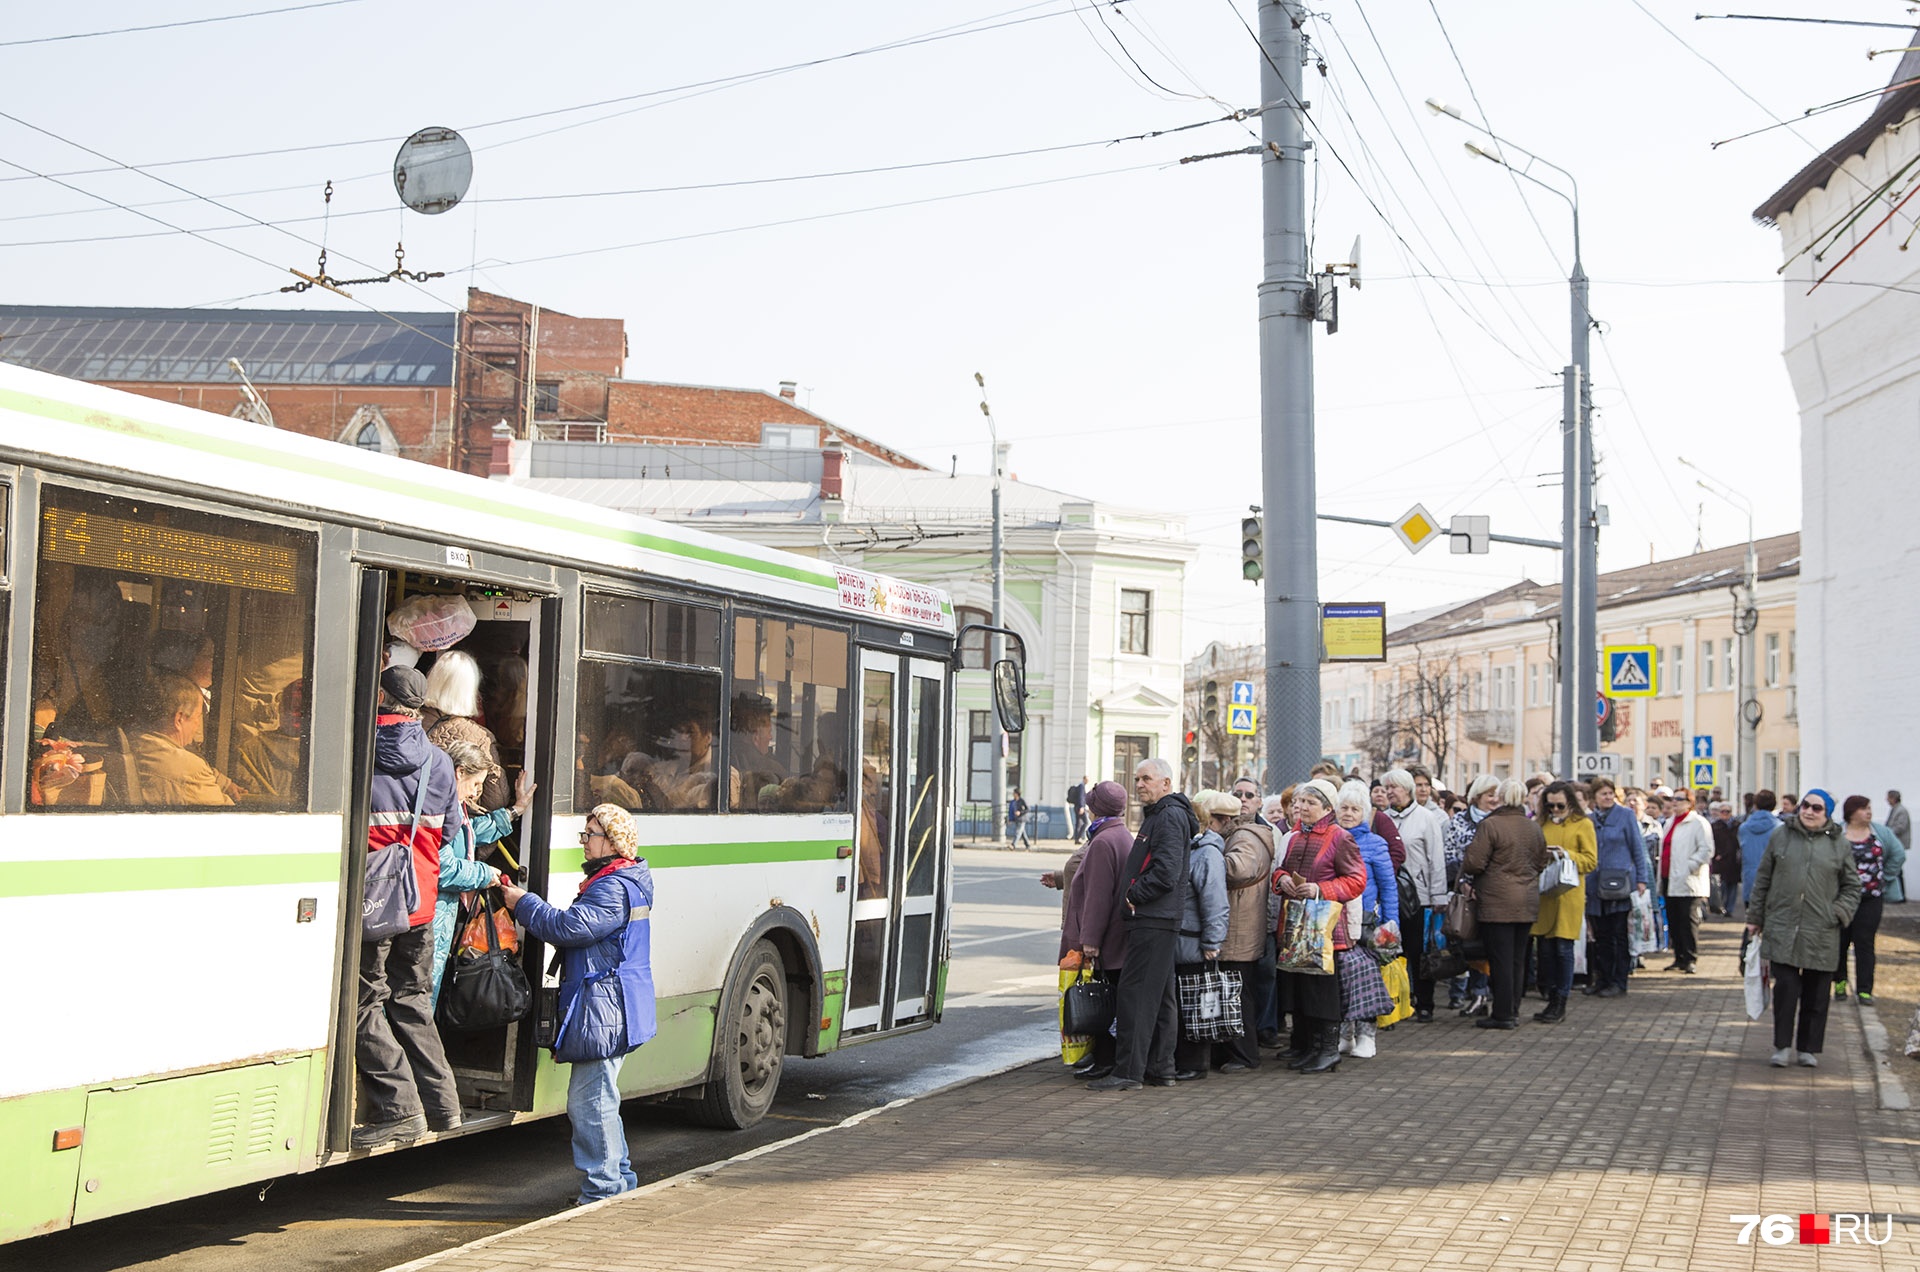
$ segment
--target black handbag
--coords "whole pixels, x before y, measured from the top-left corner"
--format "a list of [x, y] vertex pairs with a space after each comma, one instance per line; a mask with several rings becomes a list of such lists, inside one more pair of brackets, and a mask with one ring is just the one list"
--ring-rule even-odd
[[1628, 869], [1602, 869], [1597, 872], [1597, 899], [1604, 901], [1613, 901], [1629, 899], [1633, 889], [1632, 871]]
[[1086, 976], [1067, 987], [1062, 1000], [1062, 1034], [1074, 1037], [1096, 1037], [1104, 1035], [1114, 1023], [1116, 1012], [1114, 984], [1104, 979]]
[[469, 1033], [500, 1027], [525, 1017], [533, 1000], [530, 987], [517, 955], [500, 949], [495, 922], [492, 889], [480, 893], [476, 911], [462, 910], [462, 929], [471, 913], [486, 912], [487, 950], [479, 951], [458, 950], [449, 961], [435, 1017], [440, 1027], [452, 1033]]

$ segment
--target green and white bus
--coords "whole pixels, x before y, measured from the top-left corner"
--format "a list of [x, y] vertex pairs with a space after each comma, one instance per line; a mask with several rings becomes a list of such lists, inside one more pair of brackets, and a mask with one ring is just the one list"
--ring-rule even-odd
[[[361, 894], [377, 675], [408, 618], [426, 613], [482, 667], [484, 712], [509, 786], [524, 770], [537, 785], [531, 812], [499, 848], [558, 906], [575, 894], [586, 810], [613, 801], [635, 811], [658, 886], [652, 919], [660, 1033], [623, 1065], [623, 1093], [683, 1101], [703, 1122], [748, 1126], [772, 1103], [784, 1060], [934, 1024], [942, 1010], [950, 906], [955, 632], [951, 603], [937, 590], [49, 375], [0, 364], [0, 927], [11, 955], [4, 983], [10, 1026], [0, 1044], [0, 1242], [347, 1159], [356, 1110], [354, 1047]], [[566, 1077], [539, 1045], [553, 996], [538, 992], [533, 1013], [512, 1025], [444, 1039], [462, 1095], [466, 1134], [564, 1111]], [[202, 728], [170, 728], [140, 714], [156, 670], [195, 680], [204, 696]], [[996, 694], [1017, 729], [1021, 675], [1015, 661], [995, 669]], [[547, 952], [526, 941], [522, 961], [531, 984], [552, 986]], [[187, 758], [219, 779], [211, 791], [171, 780]]]

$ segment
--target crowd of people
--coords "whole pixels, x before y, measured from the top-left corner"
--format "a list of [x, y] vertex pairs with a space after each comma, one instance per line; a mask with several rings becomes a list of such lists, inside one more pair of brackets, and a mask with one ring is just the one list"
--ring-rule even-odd
[[[1483, 1030], [1517, 1030], [1529, 989], [1544, 1001], [1531, 1020], [1549, 1026], [1565, 1021], [1577, 991], [1593, 1000], [1625, 997], [1637, 972], [1696, 973], [1702, 926], [1712, 915], [1744, 921], [1743, 966], [1751, 943], [1771, 971], [1772, 1065], [1817, 1067], [1831, 1001], [1851, 995], [1873, 1003], [1876, 935], [1885, 902], [1901, 900], [1909, 818], [1898, 791], [1888, 792], [1884, 821], [1865, 795], [1754, 793], [1740, 814], [1714, 790], [1620, 787], [1610, 780], [1475, 777], [1462, 795], [1442, 790], [1421, 767], [1391, 768], [1369, 783], [1323, 760], [1300, 782], [1269, 796], [1248, 776], [1226, 791], [1179, 792], [1167, 761], [1147, 758], [1132, 774], [1139, 829], [1128, 827], [1129, 793], [1116, 782], [1081, 783], [1072, 794], [1088, 815], [1083, 840], [1065, 866], [1042, 880], [1066, 891], [1060, 949], [1064, 985], [1100, 982], [1111, 988], [1112, 1025], [1066, 1041], [1091, 1091], [1125, 1091], [1250, 1072], [1274, 1057], [1300, 1073], [1334, 1072], [1345, 1057], [1374, 1057], [1383, 1027], [1433, 1024], [1442, 988], [1448, 1008]], [[1223, 1034], [1207, 996], [1223, 985], [1238, 990], [1238, 1023]], [[1326, 924], [1322, 950], [1308, 924]], [[1920, 1052], [1920, 1014], [1908, 1053]]]

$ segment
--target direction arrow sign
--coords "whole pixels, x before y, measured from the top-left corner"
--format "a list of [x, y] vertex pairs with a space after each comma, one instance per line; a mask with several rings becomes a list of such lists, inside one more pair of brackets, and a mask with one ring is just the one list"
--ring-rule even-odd
[[1650, 698], [1655, 696], [1657, 688], [1656, 646], [1651, 645], [1606, 646], [1604, 653], [1607, 696], [1618, 698]]
[[1691, 740], [1691, 756], [1695, 759], [1710, 759], [1715, 757], [1714, 740], [1711, 735], [1694, 735]]
[[1245, 680], [1237, 680], [1232, 682], [1231, 696], [1230, 700], [1233, 705], [1253, 705], [1255, 701], [1254, 690], [1254, 682]]
[[1718, 784], [1718, 760], [1711, 758], [1690, 759], [1688, 764], [1689, 772], [1688, 784], [1695, 788], [1710, 788]]
[[1411, 552], [1418, 553], [1443, 532], [1433, 515], [1426, 510], [1422, 504], [1417, 503], [1392, 524], [1392, 528]]
[[1229, 708], [1227, 731], [1230, 735], [1253, 736], [1256, 732], [1257, 709], [1250, 705], [1236, 705]]

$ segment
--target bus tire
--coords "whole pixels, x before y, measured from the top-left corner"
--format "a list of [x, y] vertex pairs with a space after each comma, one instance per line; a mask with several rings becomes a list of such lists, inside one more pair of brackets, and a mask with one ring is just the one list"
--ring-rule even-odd
[[745, 1129], [757, 1123], [773, 1105], [785, 1059], [787, 990], [785, 963], [773, 943], [764, 939], [755, 942], [736, 969], [722, 1000], [722, 1014], [716, 1021], [714, 1052], [704, 1090], [689, 1112], [699, 1124], [726, 1129]]

